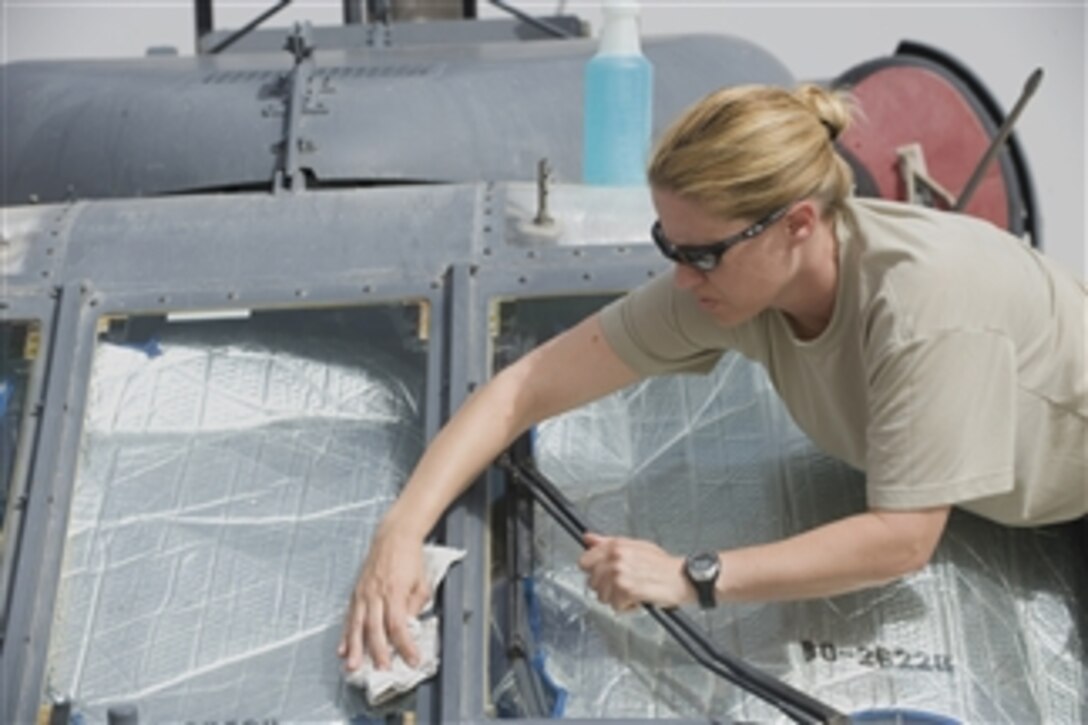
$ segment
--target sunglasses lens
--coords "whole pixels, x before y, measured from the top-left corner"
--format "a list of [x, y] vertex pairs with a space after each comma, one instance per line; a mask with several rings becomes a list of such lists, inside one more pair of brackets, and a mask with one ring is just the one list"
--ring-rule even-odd
[[718, 265], [719, 257], [713, 253], [709, 252], [695, 252], [684, 256], [683, 262], [688, 265], [704, 272], [712, 271]]
[[659, 222], [655, 223], [651, 230], [651, 236], [662, 255], [671, 261], [689, 266], [704, 272], [709, 272], [716, 268], [721, 257], [721, 252], [701, 251], [688, 251], [684, 248], [673, 245], [665, 236]]
[[708, 253], [699, 256], [697, 259], [693, 260], [693, 265], [702, 271], [707, 272], [714, 270], [718, 263], [719, 258], [712, 254]]

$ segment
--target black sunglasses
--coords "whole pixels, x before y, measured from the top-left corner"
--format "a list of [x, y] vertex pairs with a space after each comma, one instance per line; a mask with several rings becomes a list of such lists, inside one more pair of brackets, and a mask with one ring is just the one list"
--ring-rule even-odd
[[719, 264], [722, 256], [732, 247], [739, 243], [757, 236], [785, 215], [789, 207], [783, 207], [774, 211], [743, 230], [717, 242], [703, 245], [692, 245], [676, 246], [665, 235], [659, 219], [655, 221], [651, 229], [651, 235], [660, 252], [668, 259], [676, 263], [690, 266], [704, 272], [710, 272]]

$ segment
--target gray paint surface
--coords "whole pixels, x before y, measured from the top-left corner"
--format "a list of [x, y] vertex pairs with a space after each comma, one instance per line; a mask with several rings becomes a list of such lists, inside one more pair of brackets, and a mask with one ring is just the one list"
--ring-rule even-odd
[[[290, 55], [273, 53], [70, 63], [17, 63], [0, 67], [0, 80], [6, 88], [3, 110], [7, 139], [1, 160], [3, 205], [69, 199], [133, 197], [231, 187], [271, 189], [275, 170], [284, 166], [285, 114], [291, 111]], [[533, 180], [539, 158], [548, 157], [560, 180], [580, 179], [581, 129], [582, 70], [595, 45], [590, 41], [573, 40], [378, 49], [315, 50], [309, 70], [298, 76], [302, 98], [296, 130], [297, 164], [319, 184], [413, 181], [460, 182]], [[789, 83], [790, 75], [772, 56], [737, 38], [693, 37], [646, 43], [657, 74], [654, 113], [658, 130], [692, 101], [722, 85], [750, 82]], [[692, 73], [692, 68], [714, 68], [714, 73]]]

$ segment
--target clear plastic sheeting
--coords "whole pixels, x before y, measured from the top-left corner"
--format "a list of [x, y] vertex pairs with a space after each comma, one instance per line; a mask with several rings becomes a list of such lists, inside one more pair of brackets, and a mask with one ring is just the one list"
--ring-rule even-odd
[[373, 528], [417, 460], [423, 441], [421, 410], [425, 355], [401, 349], [398, 339], [316, 336], [299, 329], [221, 323], [180, 327], [139, 347], [102, 343], [96, 352], [52, 639], [46, 695], [68, 697], [88, 722], [104, 722], [109, 706], [136, 704], [142, 722], [342, 721], [363, 709], [360, 696], [344, 687], [335, 650], [350, 589]]
[[[956, 514], [931, 565], [902, 581], [870, 591], [810, 602], [721, 606], [709, 614], [693, 613], [717, 645], [841, 710], [854, 713], [875, 708], [910, 708], [973, 722], [1002, 723], [1044, 722], [1073, 723], [1088, 720], [1084, 606], [1088, 569], [1075, 527], [1011, 531], [966, 514]], [[675, 376], [651, 380], [540, 426], [536, 447], [537, 466], [574, 500], [600, 532], [650, 539], [677, 554], [735, 547], [772, 541], [864, 509], [864, 479], [860, 473], [819, 453], [790, 419], [760, 367], [728, 354], [710, 376]], [[535, 517], [536, 588], [541, 609], [540, 642], [550, 675], [568, 691], [566, 717], [650, 718], [703, 717], [758, 721], [785, 721], [778, 711], [709, 673], [683, 653], [644, 612], [617, 616], [597, 603], [576, 565], [580, 547], [539, 508]]]

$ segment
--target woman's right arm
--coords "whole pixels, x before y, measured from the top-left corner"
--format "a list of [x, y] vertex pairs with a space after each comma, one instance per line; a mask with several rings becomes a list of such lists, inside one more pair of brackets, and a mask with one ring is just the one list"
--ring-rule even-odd
[[395, 504], [389, 509], [373, 538], [351, 600], [338, 650], [348, 672], [360, 667], [365, 652], [381, 670], [391, 664], [390, 642], [413, 665], [418, 657], [407, 629], [408, 617], [416, 615], [429, 597], [422, 567], [422, 546], [424, 539], [453, 501], [516, 437], [540, 421], [603, 396], [635, 382], [640, 377], [619, 358], [604, 338], [597, 314], [592, 316], [517, 360], [471, 396], [429, 445]]

